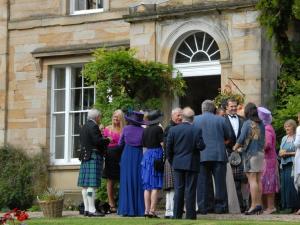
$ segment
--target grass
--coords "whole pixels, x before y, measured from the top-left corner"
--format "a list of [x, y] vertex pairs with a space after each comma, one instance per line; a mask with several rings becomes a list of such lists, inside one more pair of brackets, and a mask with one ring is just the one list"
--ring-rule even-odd
[[134, 224], [141, 225], [200, 225], [299, 225], [299, 222], [274, 221], [244, 220], [235, 221], [231, 220], [200, 220], [202, 219], [194, 220], [177, 220], [155, 219], [133, 218], [75, 218], [77, 217], [70, 218], [66, 218], [62, 218], [54, 219], [39, 219], [35, 218], [30, 220], [25, 221], [27, 225], [136, 225]]

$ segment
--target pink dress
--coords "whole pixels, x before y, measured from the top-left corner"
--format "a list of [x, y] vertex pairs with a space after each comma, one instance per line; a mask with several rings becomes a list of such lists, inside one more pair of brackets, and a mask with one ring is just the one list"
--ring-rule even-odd
[[276, 141], [276, 137], [275, 132], [273, 128], [270, 124], [266, 124], [268, 125], [265, 125], [265, 145], [264, 152], [265, 150], [264, 166], [262, 176], [262, 193], [265, 194], [270, 194], [275, 193], [279, 191], [279, 178], [278, 171], [277, 156], [275, 148]]
[[118, 144], [120, 138], [120, 134], [121, 133], [112, 131], [108, 128], [104, 128], [103, 135], [106, 137], [110, 137], [111, 141], [108, 146], [107, 152], [105, 156], [105, 166], [103, 172], [103, 178], [105, 178], [113, 180], [119, 180], [120, 174], [120, 165], [119, 165], [122, 152], [122, 149]]

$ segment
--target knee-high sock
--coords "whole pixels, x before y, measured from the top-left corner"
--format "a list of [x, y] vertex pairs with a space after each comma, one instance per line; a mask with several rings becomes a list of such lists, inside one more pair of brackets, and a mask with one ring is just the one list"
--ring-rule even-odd
[[94, 213], [96, 211], [95, 204], [95, 188], [91, 187], [89, 187], [87, 188], [87, 192], [88, 208], [90, 213]]
[[88, 201], [87, 196], [87, 188], [83, 188], [82, 190], [82, 194], [84, 206], [84, 211], [89, 211]]

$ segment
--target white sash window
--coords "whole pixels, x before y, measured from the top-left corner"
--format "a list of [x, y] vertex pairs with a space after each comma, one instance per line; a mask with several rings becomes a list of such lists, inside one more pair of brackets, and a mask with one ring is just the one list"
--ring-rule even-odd
[[51, 104], [51, 141], [50, 145], [51, 151], [51, 162], [58, 165], [79, 164], [78, 156], [79, 152], [79, 133], [81, 126], [85, 123], [87, 116], [87, 110], [93, 107], [95, 100], [95, 86], [87, 86], [81, 74], [82, 66], [80, 65], [69, 65], [67, 66], [61, 66], [53, 67], [52, 72]]
[[71, 14], [75, 15], [82, 14], [87, 14], [92, 13], [103, 12], [103, 0], [71, 0], [70, 3], [71, 10]]

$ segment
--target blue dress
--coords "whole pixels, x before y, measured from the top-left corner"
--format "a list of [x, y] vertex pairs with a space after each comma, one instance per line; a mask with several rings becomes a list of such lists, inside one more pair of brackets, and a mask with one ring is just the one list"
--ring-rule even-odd
[[159, 148], [147, 148], [146, 152], [144, 154], [143, 159], [141, 163], [142, 167], [142, 177], [143, 189], [145, 190], [162, 189], [163, 181], [163, 172], [159, 172], [154, 169], [154, 160], [157, 159], [162, 159], [163, 157], [163, 151], [162, 147], [157, 147]]
[[122, 146], [125, 142], [125, 146], [121, 157], [120, 166], [120, 182], [119, 197], [118, 214], [125, 216], [144, 216], [144, 193], [142, 185], [141, 170], [141, 164], [143, 153], [141, 142], [143, 128], [130, 125], [125, 127], [122, 134], [119, 142]]

